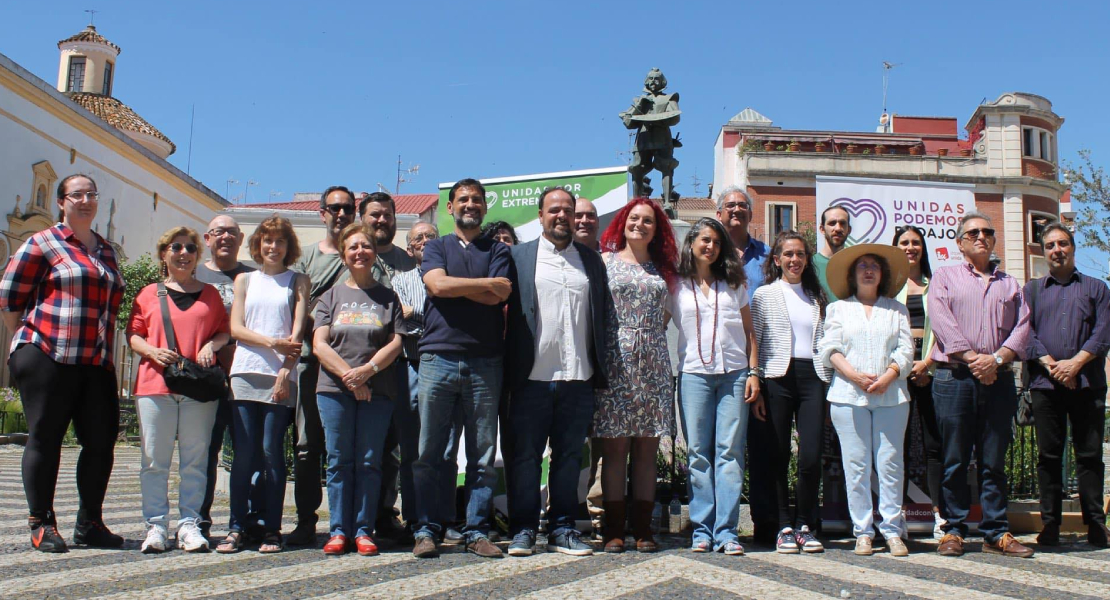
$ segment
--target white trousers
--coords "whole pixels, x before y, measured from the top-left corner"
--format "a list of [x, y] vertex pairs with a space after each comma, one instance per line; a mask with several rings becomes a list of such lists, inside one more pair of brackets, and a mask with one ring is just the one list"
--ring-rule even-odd
[[909, 402], [885, 407], [864, 407], [830, 402], [830, 416], [840, 441], [849, 510], [853, 525], [853, 535], [873, 537], [873, 527], [872, 472], [877, 475], [880, 523], [878, 527], [884, 538], [905, 537], [906, 527], [902, 507], [905, 472], [903, 454], [904, 439], [910, 408]]

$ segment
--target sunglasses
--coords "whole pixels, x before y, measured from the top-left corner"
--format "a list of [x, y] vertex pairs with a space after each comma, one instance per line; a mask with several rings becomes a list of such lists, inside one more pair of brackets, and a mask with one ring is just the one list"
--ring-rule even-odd
[[191, 243], [185, 243], [176, 242], [169, 244], [168, 248], [174, 253], [178, 253], [183, 250], [189, 254], [195, 254], [198, 249], [198, 245]]
[[353, 204], [331, 204], [325, 206], [325, 209], [333, 215], [338, 215], [342, 212], [353, 215], [356, 210], [356, 206]]
[[983, 237], [995, 237], [995, 229], [991, 228], [977, 228], [968, 230], [963, 233], [963, 236], [970, 240], [973, 240], [979, 238], [981, 233]]

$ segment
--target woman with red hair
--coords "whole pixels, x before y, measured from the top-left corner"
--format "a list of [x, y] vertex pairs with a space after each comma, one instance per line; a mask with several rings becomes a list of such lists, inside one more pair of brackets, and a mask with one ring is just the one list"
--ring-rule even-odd
[[633, 469], [631, 476], [631, 525], [638, 552], [655, 552], [658, 548], [652, 536], [650, 524], [654, 503], [656, 472], [655, 460], [660, 437], [674, 435], [675, 423], [671, 370], [666, 343], [666, 306], [670, 288], [676, 277], [677, 248], [669, 221], [659, 205], [647, 198], [635, 198], [618, 212], [602, 237], [601, 242], [613, 304], [607, 317], [606, 345], [608, 389], [598, 389], [593, 436], [602, 439], [603, 472], [602, 481], [605, 515], [604, 545], [605, 552], [622, 552], [624, 547], [626, 512], [626, 465], [631, 452]]

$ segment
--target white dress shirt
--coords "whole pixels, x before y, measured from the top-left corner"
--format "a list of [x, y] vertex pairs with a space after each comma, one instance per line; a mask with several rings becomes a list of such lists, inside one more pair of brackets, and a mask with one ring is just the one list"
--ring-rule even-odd
[[589, 290], [590, 283], [580, 254], [572, 242], [563, 250], [557, 250], [552, 242], [541, 236], [538, 243], [535, 277], [536, 299], [536, 342], [535, 359], [528, 379], [536, 381], [584, 381], [592, 378], [593, 370], [589, 357], [591, 333], [591, 313]]
[[838, 371], [834, 371], [827, 398], [828, 402], [873, 407], [892, 406], [910, 401], [906, 381], [912, 368], [914, 348], [909, 325], [908, 312], [904, 305], [890, 298], [879, 297], [873, 307], [869, 319], [862, 304], [854, 297], [835, 302], [827, 306], [823, 337], [819, 349], [821, 363], [832, 369], [831, 356], [837, 352], [841, 353], [856, 371], [865, 374], [880, 376], [894, 363], [899, 368], [899, 377], [881, 394], [867, 394]]
[[[747, 341], [741, 309], [749, 304], [746, 285], [733, 290], [725, 281], [716, 281], [707, 296], [695, 287], [690, 278], [679, 282], [677, 292], [669, 296], [669, 310], [678, 327], [678, 351], [682, 372], [702, 374], [721, 374], [748, 368]], [[700, 345], [698, 337], [698, 324], [700, 320]], [[717, 329], [714, 335], [715, 313]]]

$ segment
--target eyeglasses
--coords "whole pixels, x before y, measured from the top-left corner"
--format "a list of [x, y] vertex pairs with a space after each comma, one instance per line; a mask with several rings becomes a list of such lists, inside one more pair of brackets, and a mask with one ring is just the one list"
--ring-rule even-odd
[[236, 228], [231, 228], [217, 227], [208, 231], [207, 234], [213, 237], [221, 237], [227, 235], [238, 237], [240, 234], [240, 229]]
[[168, 248], [174, 253], [178, 253], [183, 250], [189, 254], [195, 254], [198, 249], [198, 245], [191, 243], [185, 243], [176, 242], [169, 244]]
[[745, 211], [750, 209], [750, 205], [746, 202], [730, 202], [722, 205], [721, 209], [724, 211], [731, 211], [739, 209]]
[[428, 241], [433, 240], [438, 238], [438, 234], [430, 232], [428, 233], [424, 233], [418, 234], [411, 239], [410, 242]]
[[962, 235], [968, 239], [973, 240], [979, 238], [981, 233], [983, 237], [991, 238], [995, 236], [995, 229], [991, 228], [978, 228], [967, 230]]
[[94, 202], [98, 201], [100, 194], [95, 191], [90, 191], [86, 192], [74, 192], [65, 194], [64, 197], [74, 202], [77, 202], [83, 200], [89, 202]]
[[356, 206], [353, 204], [330, 204], [325, 206], [325, 209], [333, 215], [338, 215], [342, 212], [352, 215], [356, 212]]

